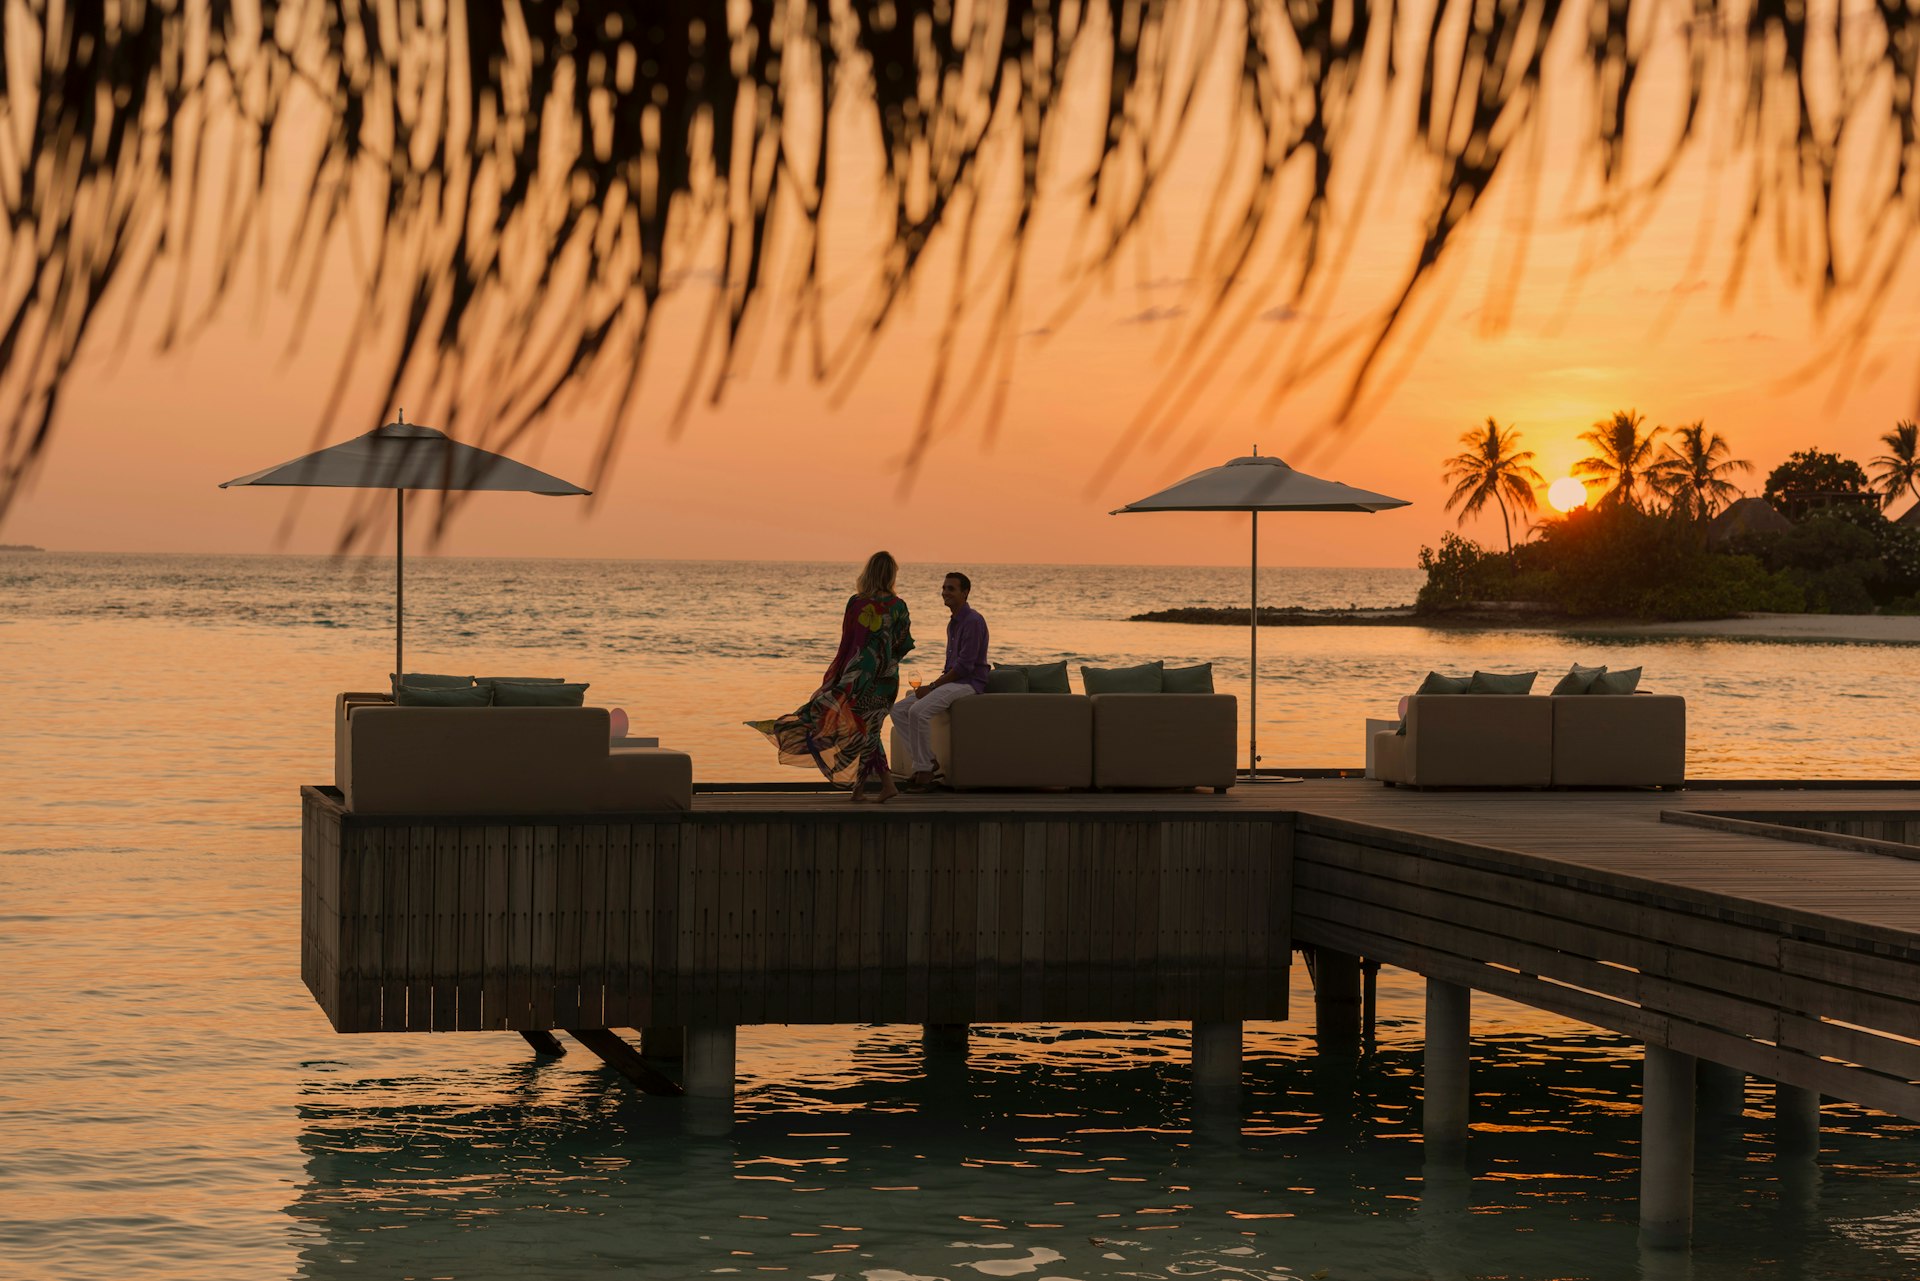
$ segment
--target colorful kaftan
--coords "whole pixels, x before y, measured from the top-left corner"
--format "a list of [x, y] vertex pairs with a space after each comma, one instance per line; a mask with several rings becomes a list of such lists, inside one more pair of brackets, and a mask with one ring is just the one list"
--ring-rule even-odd
[[854, 595], [846, 606], [839, 648], [818, 691], [799, 709], [776, 720], [746, 722], [773, 742], [782, 764], [817, 767], [832, 781], [849, 786], [864, 778], [884, 776], [888, 766], [881, 735], [883, 722], [897, 694], [899, 660], [914, 648], [907, 605], [893, 594], [868, 597]]

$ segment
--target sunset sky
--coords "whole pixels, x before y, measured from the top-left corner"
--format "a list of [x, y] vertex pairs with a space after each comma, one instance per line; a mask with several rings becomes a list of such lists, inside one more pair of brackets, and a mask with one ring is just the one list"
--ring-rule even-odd
[[[1377, 311], [1414, 253], [1422, 187], [1389, 190], [1360, 228], [1352, 259], [1332, 294], [1295, 310], [1270, 288], [1225, 365], [1170, 440], [1115, 457], [1125, 426], [1170, 372], [1199, 309], [1190, 253], [1224, 142], [1203, 132], [1125, 267], [1063, 320], [1054, 307], [1075, 276], [1072, 202], [1056, 200], [1033, 234], [1019, 349], [1003, 425], [989, 440], [978, 412], [942, 437], [909, 485], [900, 468], [917, 419], [950, 286], [951, 251], [934, 252], [911, 300], [842, 404], [799, 370], [780, 376], [777, 333], [766, 336], [716, 408], [701, 402], [677, 437], [668, 423], [690, 350], [686, 334], [708, 301], [699, 274], [667, 304], [617, 468], [594, 502], [486, 495], [470, 507], [439, 548], [454, 555], [853, 560], [882, 545], [908, 561], [1234, 564], [1246, 557], [1245, 517], [1184, 515], [1109, 518], [1108, 510], [1257, 445], [1313, 472], [1412, 500], [1413, 507], [1379, 515], [1274, 517], [1262, 523], [1264, 563], [1331, 566], [1404, 565], [1453, 525], [1439, 466], [1488, 415], [1518, 428], [1549, 483], [1585, 452], [1576, 434], [1617, 408], [1669, 426], [1701, 418], [1756, 465], [1748, 492], [1792, 449], [1820, 446], [1866, 462], [1898, 419], [1915, 416], [1920, 287], [1897, 290], [1851, 380], [1818, 358], [1834, 335], [1761, 242], [1736, 296], [1724, 295], [1740, 191], [1703, 149], [1677, 173], [1655, 219], [1586, 273], [1611, 228], [1568, 216], [1588, 201], [1575, 146], [1548, 146], [1540, 209], [1508, 323], [1490, 327], [1487, 300], [1522, 244], [1508, 182], [1431, 283], [1388, 367], [1401, 374], [1362, 422], [1340, 431], [1332, 423], [1348, 369], [1342, 364], [1273, 405], [1264, 379], [1244, 384], [1277, 340], [1335, 332]], [[328, 288], [301, 349], [288, 355], [293, 308], [281, 295], [244, 288], [192, 342], [163, 357], [143, 316], [125, 353], [113, 352], [119, 318], [99, 326], [66, 394], [52, 454], [0, 536], [59, 549], [230, 552], [331, 550], [347, 501], [332, 493], [217, 490], [216, 483], [306, 451], [355, 313], [349, 272]], [[828, 271], [833, 306], [844, 321], [864, 286], [877, 223], [854, 172], [829, 220]], [[584, 482], [602, 422], [590, 390], [519, 457]], [[369, 364], [344, 437], [391, 418]], [[1564, 141], [1580, 126], [1577, 103], [1553, 117], [1548, 134]], [[1501, 539], [1497, 512], [1464, 530], [1487, 544]], [[841, 157], [874, 151], [855, 119]], [[413, 550], [425, 551], [424, 520], [409, 529]], [[1055, 192], [1081, 175], [1050, 175]]]

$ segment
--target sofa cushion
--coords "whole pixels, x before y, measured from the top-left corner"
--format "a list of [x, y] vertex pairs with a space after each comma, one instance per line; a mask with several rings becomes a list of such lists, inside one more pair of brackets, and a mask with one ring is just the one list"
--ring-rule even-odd
[[496, 684], [505, 683], [525, 685], [531, 684], [540, 685], [550, 685], [567, 683], [560, 677], [477, 677], [471, 678], [476, 686], [490, 687]]
[[1538, 674], [1531, 672], [1505, 674], [1476, 670], [1470, 678], [1468, 694], [1529, 694]]
[[504, 707], [583, 707], [585, 691], [590, 687], [587, 683], [514, 683], [497, 679], [492, 687], [494, 705]]
[[1569, 670], [1556, 684], [1550, 692], [1554, 696], [1575, 695], [1589, 693], [1595, 679], [1607, 671], [1606, 666], [1587, 667], [1574, 663]]
[[1210, 662], [1182, 668], [1165, 668], [1163, 676], [1163, 692], [1171, 694], [1210, 694], [1214, 692], [1212, 664]]
[[1027, 693], [1030, 687], [1027, 669], [1017, 665], [997, 664], [990, 671], [984, 693], [992, 694]]
[[1209, 787], [1224, 789], [1234, 784], [1237, 764], [1237, 703], [1232, 695], [1163, 693], [1155, 694], [1108, 694], [1091, 697], [1094, 787], [1188, 788]]
[[1084, 666], [1080, 669], [1086, 694], [1161, 693], [1164, 686], [1164, 661], [1155, 660], [1151, 662], [1127, 668], [1104, 669]]
[[464, 687], [419, 687], [402, 684], [395, 689], [394, 704], [403, 707], [487, 707], [492, 701], [493, 693], [491, 689], [468, 685]]
[[1642, 667], [1604, 671], [1594, 679], [1588, 693], [1600, 695], [1625, 695], [1634, 693], [1641, 677]]
[[1066, 660], [1060, 660], [1052, 663], [1025, 665], [1019, 668], [1025, 672], [1027, 680], [1026, 692], [1040, 694], [1071, 694]]

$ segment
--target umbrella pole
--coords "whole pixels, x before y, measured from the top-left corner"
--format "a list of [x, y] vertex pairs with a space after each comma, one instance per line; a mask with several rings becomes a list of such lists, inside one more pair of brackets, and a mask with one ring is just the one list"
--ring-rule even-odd
[[404, 591], [404, 488], [396, 488], [396, 593], [395, 616], [396, 636], [395, 681], [404, 673], [403, 646]]
[[1258, 637], [1258, 510], [1251, 512], [1250, 640], [1249, 757], [1248, 775], [1250, 781], [1257, 779], [1258, 759], [1257, 744]]

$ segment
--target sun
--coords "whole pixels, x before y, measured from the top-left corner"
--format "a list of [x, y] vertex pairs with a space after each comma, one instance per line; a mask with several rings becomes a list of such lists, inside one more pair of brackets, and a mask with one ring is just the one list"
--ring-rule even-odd
[[1587, 504], [1587, 493], [1585, 485], [1576, 478], [1569, 476], [1554, 481], [1547, 492], [1548, 500], [1555, 510], [1563, 514]]

